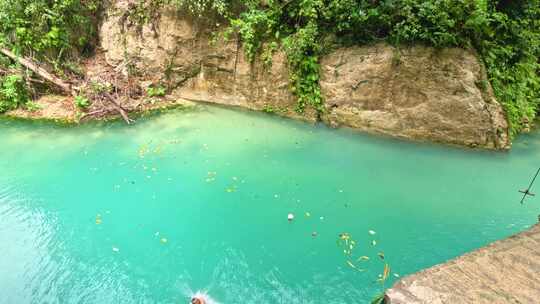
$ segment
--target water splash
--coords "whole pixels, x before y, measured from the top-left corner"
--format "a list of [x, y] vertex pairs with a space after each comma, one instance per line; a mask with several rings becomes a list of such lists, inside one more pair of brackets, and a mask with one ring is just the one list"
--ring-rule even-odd
[[214, 299], [209, 295], [207, 290], [203, 290], [193, 291], [188, 285], [182, 287], [182, 292], [188, 299], [186, 303], [190, 303], [191, 299], [196, 298], [203, 300], [203, 304], [221, 304], [221, 303]]
[[189, 297], [191, 298], [189, 299], [196, 298], [203, 300], [203, 303], [206, 304], [221, 304], [208, 295], [206, 291], [198, 291]]

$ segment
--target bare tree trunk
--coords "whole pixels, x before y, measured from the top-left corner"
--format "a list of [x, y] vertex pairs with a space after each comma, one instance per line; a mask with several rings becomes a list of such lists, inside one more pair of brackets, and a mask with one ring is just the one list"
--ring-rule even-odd
[[127, 124], [131, 124], [131, 122], [134, 122], [128, 116], [124, 108], [116, 102], [116, 100], [107, 92], [104, 93], [104, 94], [113, 106], [119, 113]]
[[1, 48], [0, 52], [13, 60], [18, 62], [22, 65], [31, 70], [38, 75], [44, 79], [54, 84], [61, 89], [66, 93], [72, 95], [72, 90], [71, 85], [65, 82], [59, 78], [53, 75], [30, 60], [23, 57], [19, 57], [7, 49]]
[[[59, 78], [40, 67], [40, 66], [29, 59], [15, 55], [15, 54], [8, 50], [0, 47], [0, 52], [13, 60], [18, 62], [25, 67], [31, 70], [38, 75], [49, 82], [55, 85], [67, 94], [74, 96], [78, 95], [76, 91], [70, 84], [65, 82]], [[113, 106], [115, 109], [121, 116], [127, 124], [131, 124], [132, 120], [128, 117], [126, 110], [119, 104], [116, 101], [110, 94], [106, 92], [105, 95], [108, 100]]]

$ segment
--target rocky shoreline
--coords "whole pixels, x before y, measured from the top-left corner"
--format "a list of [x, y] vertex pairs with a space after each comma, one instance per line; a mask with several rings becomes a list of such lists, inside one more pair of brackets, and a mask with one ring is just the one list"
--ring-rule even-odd
[[494, 96], [483, 66], [474, 51], [457, 48], [437, 49], [420, 45], [395, 47], [385, 43], [350, 47], [336, 46], [321, 58], [321, 75], [320, 84], [326, 107], [321, 114], [310, 108], [301, 114], [295, 113], [296, 97], [290, 92], [287, 61], [284, 53], [278, 50], [272, 54], [271, 65], [257, 60], [249, 62], [237, 38], [216, 39], [215, 32], [221, 30], [203, 26], [180, 14], [172, 7], [163, 7], [151, 22], [137, 26], [125, 21], [130, 1], [119, 0], [112, 2], [105, 14], [100, 29], [100, 44], [106, 63], [125, 74], [129, 65], [150, 82], [165, 82], [171, 89], [171, 96], [175, 98], [200, 101], [276, 113], [283, 116], [310, 121], [320, 120], [333, 127], [344, 126], [376, 134], [381, 134], [416, 141], [424, 141], [490, 149], [505, 150], [511, 146], [506, 117], [503, 109]]
[[[100, 38], [98, 52], [83, 63], [85, 75], [82, 81], [90, 94], [104, 94], [90, 89], [95, 85], [114, 87], [119, 105], [128, 113], [143, 113], [150, 110], [200, 102], [239, 107], [312, 122], [321, 121], [332, 127], [344, 126], [370, 133], [417, 141], [432, 142], [483, 149], [506, 150], [511, 147], [508, 123], [503, 109], [494, 96], [483, 66], [474, 51], [457, 48], [437, 49], [420, 45], [395, 47], [385, 43], [347, 47], [337, 46], [321, 58], [321, 90], [325, 102], [324, 111], [318, 112], [309, 108], [302, 114], [296, 113], [296, 97], [290, 92], [287, 63], [284, 53], [278, 50], [272, 56], [271, 66], [260, 61], [250, 62], [246, 57], [240, 43], [234, 39], [213, 39], [213, 29], [202, 27], [189, 18], [178, 14], [173, 8], [163, 7], [154, 21], [138, 26], [124, 21], [131, 1], [114, 0], [104, 14], [99, 33]], [[73, 97], [44, 96], [35, 102], [42, 108], [32, 112], [22, 109], [7, 112], [8, 116], [35, 119], [39, 118], [75, 122], [91, 119], [107, 119], [118, 115], [102, 96], [96, 104], [83, 111], [74, 105]], [[148, 89], [151, 85], [167, 87], [167, 93], [157, 97], [148, 97]]]

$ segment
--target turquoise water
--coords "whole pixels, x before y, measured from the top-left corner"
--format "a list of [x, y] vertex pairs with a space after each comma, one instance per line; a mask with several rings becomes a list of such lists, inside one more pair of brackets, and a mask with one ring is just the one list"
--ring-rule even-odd
[[[392, 271], [385, 286], [390, 286], [397, 278], [443, 261], [525, 229], [535, 222], [540, 210], [540, 199], [534, 198], [521, 207], [517, 190], [526, 186], [540, 162], [540, 133], [521, 136], [510, 153], [497, 153], [406, 142], [364, 135], [350, 130], [334, 130], [261, 114], [202, 106], [195, 110], [180, 111], [142, 119], [129, 128], [121, 123], [93, 124], [68, 128], [39, 123], [0, 120], [0, 303], [187, 303], [190, 292], [204, 290], [219, 303], [366, 303], [382, 289], [376, 281], [385, 264], [376, 254], [383, 252]], [[337, 240], [344, 232], [357, 242], [351, 257], [345, 255]], [[291, 223], [287, 219], [289, 212], [296, 216]], [[346, 261], [351, 260], [358, 269], [351, 268]], [[357, 261], [364, 254], [371, 259]]]

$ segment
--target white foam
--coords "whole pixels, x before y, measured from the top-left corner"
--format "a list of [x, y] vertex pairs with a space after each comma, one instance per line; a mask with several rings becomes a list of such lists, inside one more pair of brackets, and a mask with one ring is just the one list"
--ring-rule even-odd
[[198, 298], [203, 300], [204, 302], [204, 304], [221, 304], [208, 295], [206, 291], [197, 291], [197, 292], [191, 295], [190, 298]]
[[192, 303], [190, 302], [192, 298], [198, 298], [203, 300], [205, 304], [220, 304], [219, 302], [211, 297], [206, 290], [201, 290], [194, 292], [189, 286], [185, 285], [180, 289], [182, 289], [182, 293], [188, 298], [188, 302], [186, 303]]

